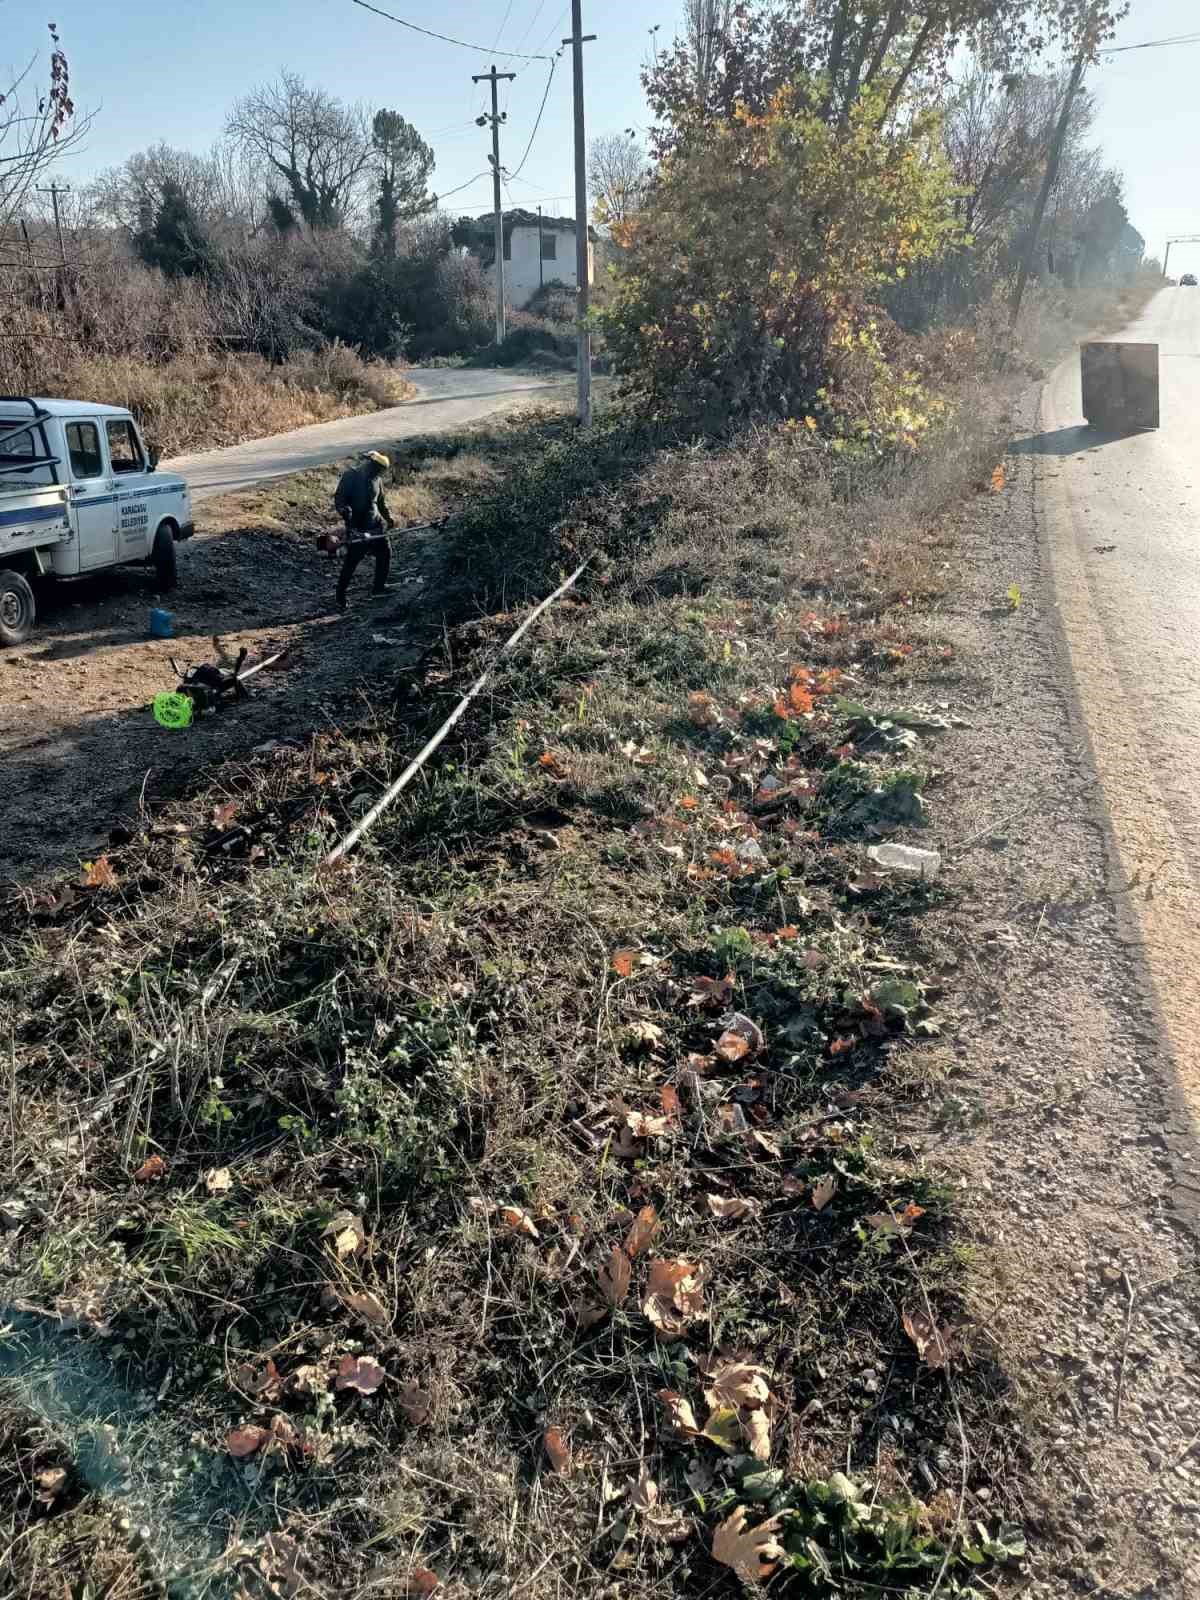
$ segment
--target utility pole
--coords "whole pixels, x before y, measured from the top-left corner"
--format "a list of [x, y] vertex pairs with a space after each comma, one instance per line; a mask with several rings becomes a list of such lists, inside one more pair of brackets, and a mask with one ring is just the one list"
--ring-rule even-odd
[[591, 338], [589, 325], [590, 293], [589, 213], [587, 187], [583, 57], [583, 45], [597, 37], [582, 33], [582, 0], [572, 0], [572, 37], [561, 42], [573, 46], [576, 224], [577, 311], [578, 324], [577, 347], [578, 418], [581, 428], [590, 426], [592, 418], [591, 387]]
[[1176, 243], [1200, 243], [1200, 236], [1194, 235], [1190, 236], [1173, 236], [1167, 240], [1166, 249], [1164, 256], [1162, 278], [1167, 279], [1171, 246]]
[[64, 268], [68, 265], [63, 230], [60, 215], [58, 199], [59, 195], [70, 192], [70, 186], [58, 186], [55, 181], [48, 187], [39, 187], [38, 192], [49, 193], [52, 201], [53, 213], [60, 253], [61, 264]]
[[1073, 105], [1094, 40], [1092, 31], [1099, 7], [1098, 0], [1091, 10], [1067, 87], [1061, 112], [1048, 156], [1046, 171], [1036, 206], [1027, 247], [1024, 253], [1010, 307], [1010, 329], [1015, 327], [1037, 247], [1037, 243], [1048, 202], [1057, 178]]
[[495, 267], [497, 296], [496, 317], [496, 342], [503, 345], [506, 335], [504, 264], [504, 236], [502, 206], [499, 125], [508, 118], [498, 110], [498, 82], [503, 79], [514, 80], [516, 73], [498, 73], [494, 63], [489, 73], [473, 76], [473, 82], [489, 81], [491, 86], [491, 117], [482, 116], [476, 121], [481, 127], [491, 120], [493, 153], [490, 158], [493, 170], [494, 191], [495, 243]]
[[543, 209], [540, 203], [537, 208], [538, 216], [539, 273], [539, 287], [544, 289], [544, 264]]

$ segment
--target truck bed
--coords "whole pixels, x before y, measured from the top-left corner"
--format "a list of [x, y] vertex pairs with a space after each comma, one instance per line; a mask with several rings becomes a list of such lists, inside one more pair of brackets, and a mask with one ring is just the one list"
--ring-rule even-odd
[[66, 541], [72, 536], [66, 489], [61, 485], [16, 486], [0, 475], [0, 566], [5, 565], [6, 556], [34, 548], [46, 548]]

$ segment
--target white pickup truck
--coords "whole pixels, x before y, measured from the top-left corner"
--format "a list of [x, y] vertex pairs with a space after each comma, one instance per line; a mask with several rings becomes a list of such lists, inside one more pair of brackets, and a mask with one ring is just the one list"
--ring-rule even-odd
[[72, 579], [128, 563], [153, 566], [159, 589], [170, 590], [176, 582], [176, 542], [193, 536], [194, 526], [189, 490], [181, 477], [156, 472], [157, 456], [147, 450], [132, 414], [121, 408], [82, 401], [0, 396], [0, 644], [15, 645], [27, 639], [36, 619], [35, 583], [40, 579]]

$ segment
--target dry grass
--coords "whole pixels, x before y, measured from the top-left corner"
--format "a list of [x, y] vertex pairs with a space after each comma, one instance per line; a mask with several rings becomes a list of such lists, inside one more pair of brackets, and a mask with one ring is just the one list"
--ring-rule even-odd
[[[937, 624], [953, 515], [988, 486], [1004, 433], [1005, 387], [972, 379], [935, 451], [903, 462], [850, 464], [783, 428], [690, 450], [614, 418], [585, 443], [559, 415], [476, 433], [461, 447], [410, 445], [397, 467], [396, 509], [408, 521], [459, 508], [460, 622], [421, 677], [392, 684], [375, 720], [219, 770], [110, 854], [117, 884], [13, 904], [0, 967], [8, 1078], [0, 1152], [19, 1211], [2, 1240], [11, 1292], [43, 1312], [65, 1370], [79, 1359], [73, 1331], [120, 1357], [133, 1392], [166, 1395], [145, 1426], [194, 1441], [181, 1485], [148, 1513], [149, 1544], [172, 1551], [181, 1517], [208, 1546], [188, 1594], [310, 1583], [344, 1595], [415, 1595], [428, 1568], [447, 1596], [733, 1597], [739, 1582], [710, 1558], [711, 1528], [739, 1504], [782, 1515], [798, 1562], [820, 1551], [833, 1570], [789, 1574], [799, 1593], [954, 1592], [957, 1564], [938, 1577], [958, 1518], [1020, 1516], [1019, 1429], [985, 1343], [966, 1345], [949, 1379], [919, 1362], [900, 1315], [929, 1305], [952, 1320], [969, 1255], [956, 1241], [953, 1197], [898, 1131], [915, 1101], [945, 1093], [956, 1064], [922, 1039], [938, 1005], [922, 961], [936, 945], [939, 890], [865, 876], [863, 844], [885, 832], [915, 839], [913, 791], [937, 808], [935, 768], [954, 756], [952, 731], [899, 748], [827, 693], [785, 720], [773, 707], [800, 673], [881, 711], [957, 697], [964, 680]], [[516, 618], [504, 612], [584, 553], [595, 559], [579, 594], [550, 615], [344, 872], [322, 872], [319, 860], [445, 715]], [[705, 1423], [706, 1367], [736, 1358], [761, 1366], [777, 1403], [768, 1461], [677, 1436], [659, 1394], [684, 1394]], [[704, 1267], [704, 1313], [674, 1338], [657, 1338], [640, 1302], [651, 1257]], [[610, 1313], [591, 1321], [604, 1270], [648, 1205], [660, 1226]], [[317, 472], [260, 497], [258, 516], [301, 528], [329, 489]], [[762, 1026], [764, 1047], [728, 1065], [712, 1055], [728, 1007]], [[675, 1543], [637, 1508], [631, 1486], [645, 1472], [691, 1528]], [[387, 1372], [376, 1393], [335, 1387], [339, 1365], [367, 1356]], [[275, 1426], [275, 1446], [231, 1460], [230, 1429]], [[870, 1219], [921, 1206], [902, 1245]], [[868, 1487], [870, 1511], [851, 1510], [839, 1472]], [[709, 1200], [747, 1202], [742, 1220], [717, 1219]], [[556, 1428], [571, 1455], [556, 1471], [544, 1441]], [[729, 995], [710, 1005], [698, 980], [728, 979]], [[880, 984], [911, 984], [902, 1013]], [[36, 1553], [59, 1518], [27, 1534]]]
[[309, 424], [397, 404], [415, 392], [402, 373], [382, 365], [366, 363], [345, 347], [336, 345], [274, 366], [257, 356], [200, 354], [156, 362], [131, 356], [73, 357], [41, 378], [45, 391], [128, 407], [134, 412], [152, 444], [165, 456], [231, 444]]

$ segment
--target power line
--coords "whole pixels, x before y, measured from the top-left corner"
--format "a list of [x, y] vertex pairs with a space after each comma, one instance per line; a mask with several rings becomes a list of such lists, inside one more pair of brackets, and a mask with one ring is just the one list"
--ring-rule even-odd
[[557, 53], [551, 61], [550, 69], [544, 93], [535, 124], [525, 151], [518, 166], [513, 173], [509, 174], [509, 178], [518, 178], [528, 159], [541, 124], [547, 103], [559, 57]]
[[536, 24], [545, 6], [546, 0], [538, 0], [537, 6], [530, 21], [517, 42], [518, 47], [524, 43]]
[[358, 6], [419, 34], [483, 55], [494, 54], [527, 60], [550, 60], [549, 56], [542, 54], [524, 53], [517, 51], [493, 50], [489, 47], [481, 45], [474, 45], [456, 38], [439, 33], [393, 15], [371, 4], [366, 0], [351, 0]]
[[500, 39], [511, 16], [514, 0], [508, 0], [508, 4], [504, 16], [492, 47], [492, 53], [497, 53], [497, 47]]
[[1200, 43], [1200, 32], [1190, 34], [1161, 39], [1142, 42], [1137, 44], [1117, 47], [1105, 48], [1101, 50], [1100, 54], [1106, 56], [1118, 53], [1125, 53], [1133, 51], [1195, 43]]

